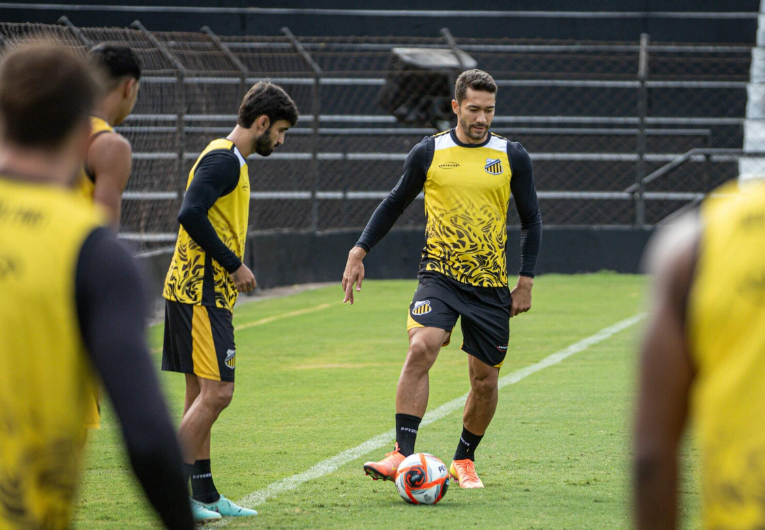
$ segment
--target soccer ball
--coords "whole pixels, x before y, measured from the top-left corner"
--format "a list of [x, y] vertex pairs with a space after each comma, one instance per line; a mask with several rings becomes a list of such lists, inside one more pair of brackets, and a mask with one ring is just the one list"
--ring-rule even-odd
[[446, 494], [449, 484], [449, 474], [445, 465], [441, 460], [431, 454], [423, 453], [416, 453], [404, 459], [398, 468], [395, 481], [396, 487], [400, 496], [407, 502], [411, 504], [422, 504], [433, 505], [439, 502]]

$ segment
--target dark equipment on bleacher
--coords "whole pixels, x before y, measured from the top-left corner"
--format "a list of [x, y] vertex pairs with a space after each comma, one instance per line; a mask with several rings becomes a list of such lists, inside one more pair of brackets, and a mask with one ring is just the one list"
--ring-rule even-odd
[[444, 128], [444, 122], [449, 123], [455, 118], [451, 108], [455, 81], [460, 72], [477, 67], [477, 62], [465, 52], [459, 51], [459, 59], [451, 49], [413, 48], [393, 48], [391, 64], [384, 84], [379, 93], [379, 100], [382, 108], [393, 115], [402, 124], [418, 126], [432, 126], [439, 129]]

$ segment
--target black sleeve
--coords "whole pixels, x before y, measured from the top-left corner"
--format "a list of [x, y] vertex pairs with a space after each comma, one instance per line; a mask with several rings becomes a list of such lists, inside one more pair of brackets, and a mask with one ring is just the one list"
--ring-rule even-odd
[[403, 174], [397, 184], [374, 212], [356, 245], [362, 248], [367, 252], [385, 236], [405, 210], [423, 189], [429, 167], [433, 158], [435, 145], [433, 138], [426, 138], [411, 150], [405, 162]]
[[144, 335], [145, 304], [142, 281], [131, 255], [107, 228], [99, 228], [89, 236], [83, 246], [78, 260], [76, 274], [76, 301], [81, 333], [93, 364], [111, 399], [122, 426], [122, 432], [133, 469], [149, 500], [159, 514], [168, 529], [194, 529], [182, 466], [181, 454], [154, 368], [151, 363]]
[[537, 260], [541, 244], [542, 232], [542, 219], [535, 188], [531, 158], [521, 144], [516, 142], [508, 142], [508, 156], [510, 161], [512, 173], [511, 184], [511, 190], [521, 223], [521, 261], [520, 276], [534, 277]]
[[185, 194], [178, 220], [192, 239], [207, 253], [229, 272], [234, 272], [242, 265], [241, 260], [219, 238], [208, 217], [208, 211], [220, 197], [232, 192], [238, 184], [240, 173], [240, 165], [237, 157], [232, 151], [218, 150], [209, 153], [201, 160], [194, 173], [194, 177]]

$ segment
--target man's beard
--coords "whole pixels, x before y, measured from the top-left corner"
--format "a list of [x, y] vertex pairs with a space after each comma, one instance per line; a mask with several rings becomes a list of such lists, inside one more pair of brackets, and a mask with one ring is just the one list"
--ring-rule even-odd
[[266, 157], [270, 155], [274, 150], [274, 143], [271, 139], [270, 134], [270, 128], [255, 140], [254, 145], [254, 152], [261, 156]]
[[478, 133], [473, 131], [472, 125], [478, 125], [474, 123], [470, 126], [463, 125], [463, 130], [468, 137], [474, 140], [480, 140], [484, 138], [488, 130], [488, 126], [483, 125], [484, 129], [483, 132]]

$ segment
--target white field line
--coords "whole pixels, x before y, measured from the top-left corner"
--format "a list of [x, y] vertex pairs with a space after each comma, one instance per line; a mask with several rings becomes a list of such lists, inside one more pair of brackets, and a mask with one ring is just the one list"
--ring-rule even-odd
[[[256, 507], [270, 498], [290, 490], [294, 490], [306, 482], [323, 476], [333, 472], [343, 465], [375, 450], [390, 444], [395, 438], [395, 429], [391, 429], [356, 446], [318, 463], [306, 471], [275, 482], [242, 498], [238, 503], [248, 508]], [[559, 363], [567, 358], [585, 350], [636, 324], [645, 317], [645, 313], [640, 313], [606, 328], [551, 355], [534, 364], [515, 371], [501, 378], [498, 383], [499, 388], [514, 384], [534, 373]], [[424, 416], [421, 426], [425, 426], [441, 419], [453, 412], [463, 408], [467, 398], [467, 393], [442, 405]], [[231, 519], [225, 519], [212, 526], [216, 528], [227, 525]]]
[[237, 331], [270, 323], [281, 319], [293, 317], [329, 308], [333, 304], [329, 303], [325, 303], [314, 307], [298, 310], [269, 317], [248, 323], [242, 324], [233, 328]]

